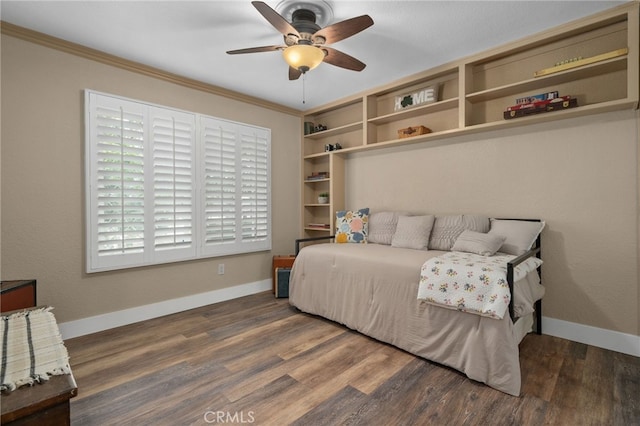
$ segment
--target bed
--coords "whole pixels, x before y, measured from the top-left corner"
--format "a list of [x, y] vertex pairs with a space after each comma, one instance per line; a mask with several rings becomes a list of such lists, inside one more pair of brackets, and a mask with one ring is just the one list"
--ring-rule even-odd
[[417, 298], [420, 281], [420, 270], [426, 262], [448, 252], [440, 250], [418, 250], [381, 244], [340, 244], [330, 243], [306, 245], [297, 255], [290, 275], [289, 303], [304, 312], [330, 319], [378, 340], [388, 343], [421, 357], [459, 370], [472, 379], [514, 396], [520, 396], [521, 379], [518, 344], [535, 324], [540, 333], [540, 299], [543, 293], [539, 269], [530, 270], [518, 282], [513, 282], [513, 267], [531, 257], [540, 255], [540, 240], [538, 235], [536, 244], [524, 254], [512, 257], [510, 290], [514, 296], [509, 303], [508, 314], [498, 319], [425, 303]]

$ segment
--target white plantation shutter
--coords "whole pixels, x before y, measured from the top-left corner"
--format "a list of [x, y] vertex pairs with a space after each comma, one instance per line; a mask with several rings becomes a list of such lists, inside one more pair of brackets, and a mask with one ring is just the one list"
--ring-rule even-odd
[[203, 211], [202, 226], [205, 236], [203, 250], [204, 255], [228, 254], [271, 249], [270, 224], [270, 133], [267, 129], [257, 128], [223, 120], [202, 116], [200, 120], [202, 152]]
[[242, 242], [260, 242], [268, 239], [269, 217], [269, 156], [267, 146], [267, 136], [263, 130], [242, 128], [240, 132], [241, 144], [241, 176], [240, 180], [241, 186], [241, 212]]
[[144, 236], [145, 228], [144, 221], [145, 205], [144, 182], [144, 111], [139, 104], [106, 98], [99, 103], [91, 102], [89, 112], [93, 125], [90, 131], [94, 142], [88, 151], [93, 166], [90, 182], [92, 188], [91, 195], [88, 199], [90, 215], [94, 226], [89, 230], [88, 235], [93, 242], [89, 260], [98, 268], [106, 268], [116, 265], [135, 265], [142, 262], [145, 247]]
[[192, 257], [196, 254], [194, 240], [195, 228], [194, 224], [195, 204], [195, 119], [194, 115], [157, 108], [150, 108], [153, 167], [153, 225], [154, 259], [159, 260], [168, 257], [175, 261], [177, 256]]
[[93, 92], [85, 91], [86, 111], [87, 271], [91, 272], [271, 249], [270, 160], [270, 130]]
[[225, 121], [208, 118], [201, 118], [203, 155], [202, 160], [204, 174], [203, 178], [204, 206], [203, 227], [205, 234], [205, 252], [210, 253], [224, 250], [215, 246], [219, 244], [233, 244], [236, 240], [236, 216], [237, 212], [236, 199], [236, 163], [237, 151], [236, 130], [234, 125]]

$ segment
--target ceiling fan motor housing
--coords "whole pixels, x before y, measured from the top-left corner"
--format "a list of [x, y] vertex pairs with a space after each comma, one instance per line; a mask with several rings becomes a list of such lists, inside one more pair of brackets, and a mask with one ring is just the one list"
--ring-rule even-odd
[[325, 40], [319, 37], [322, 40], [313, 40], [313, 34], [320, 30], [321, 28], [316, 22], [316, 15], [313, 11], [306, 9], [298, 9], [293, 12], [291, 25], [297, 30], [301, 37], [293, 43], [289, 44], [295, 36], [293, 38], [289, 35], [285, 36], [285, 42], [287, 45], [298, 44], [306, 44], [311, 45], [315, 43], [321, 43]]

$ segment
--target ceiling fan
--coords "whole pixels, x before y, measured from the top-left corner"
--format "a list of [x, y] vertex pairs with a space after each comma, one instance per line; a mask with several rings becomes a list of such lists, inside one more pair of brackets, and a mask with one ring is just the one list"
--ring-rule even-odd
[[291, 22], [287, 21], [284, 17], [262, 1], [253, 1], [252, 4], [265, 18], [271, 24], [284, 36], [284, 45], [265, 46], [227, 51], [228, 54], [239, 54], [276, 51], [282, 51], [285, 60], [289, 65], [289, 80], [295, 80], [308, 71], [316, 67], [323, 62], [346, 69], [357, 71], [364, 69], [366, 65], [354, 57], [327, 46], [363, 31], [374, 23], [371, 17], [364, 15], [349, 19], [321, 28], [316, 22], [316, 14], [311, 7], [305, 7], [304, 4], [292, 12]]

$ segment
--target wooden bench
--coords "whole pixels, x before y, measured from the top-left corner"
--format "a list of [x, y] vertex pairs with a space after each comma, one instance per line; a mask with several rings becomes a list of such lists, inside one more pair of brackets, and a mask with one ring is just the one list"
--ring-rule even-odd
[[4, 393], [0, 396], [1, 412], [0, 424], [5, 425], [30, 425], [37, 424], [41, 426], [52, 425], [50, 426], [70, 425], [70, 399], [77, 395], [77, 386], [73, 374], [51, 376], [47, 382], [30, 386], [23, 386], [10, 393]]
[[[31, 386], [27, 385], [21, 386], [11, 392], [1, 392], [0, 397], [0, 405], [1, 409], [0, 424], [5, 425], [29, 425], [50, 426], [70, 425], [70, 399], [77, 395], [77, 387], [73, 373], [51, 376], [48, 380]], [[24, 311], [20, 309], [15, 311], [3, 312], [3, 315], [10, 315], [15, 312]]]

